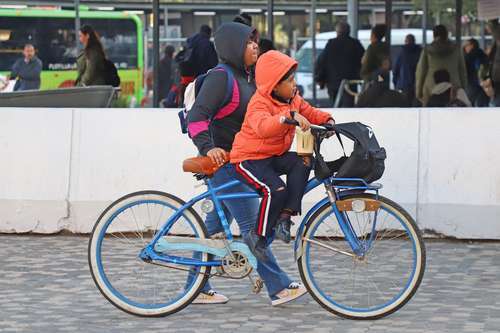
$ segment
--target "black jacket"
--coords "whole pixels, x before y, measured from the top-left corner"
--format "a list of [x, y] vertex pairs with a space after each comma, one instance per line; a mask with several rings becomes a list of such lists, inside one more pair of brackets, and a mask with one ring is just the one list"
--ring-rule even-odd
[[421, 51], [421, 47], [415, 44], [407, 44], [403, 46], [400, 54], [397, 58], [393, 70], [393, 81], [396, 88], [397, 89], [405, 91], [414, 90], [415, 86], [416, 75], [415, 75], [418, 62], [420, 57]]
[[384, 82], [371, 81], [367, 86], [365, 90], [360, 94], [357, 103], [357, 107], [368, 108], [393, 107], [410, 107], [407, 97], [403, 94], [399, 92], [394, 90], [390, 90]]
[[[206, 155], [209, 150], [215, 147], [221, 148], [227, 151], [231, 150], [235, 135], [240, 131], [248, 104], [256, 89], [252, 75], [246, 71], [244, 64], [244, 54], [248, 40], [253, 32], [252, 28], [242, 24], [231, 22], [222, 25], [215, 34], [215, 45], [221, 62], [230, 66], [238, 85], [240, 99], [238, 107], [234, 112], [223, 118], [214, 120], [210, 123], [209, 130], [201, 132], [192, 138], [201, 155]], [[224, 71], [210, 71], [203, 83], [192, 108], [188, 113], [188, 123], [199, 122], [207, 122], [221, 107], [226, 93], [227, 75]]]
[[194, 77], [206, 73], [210, 69], [216, 66], [218, 62], [217, 54], [213, 44], [210, 40], [210, 38], [207, 34], [200, 32], [191, 37], [187, 41], [188, 47], [192, 48], [193, 53], [191, 59], [191, 63], [193, 67]]
[[315, 80], [321, 84], [326, 84], [329, 91], [337, 91], [343, 79], [354, 80], [360, 78], [361, 60], [364, 53], [364, 49], [359, 40], [347, 36], [330, 39], [318, 59], [315, 72]]
[[468, 53], [464, 56], [466, 65], [468, 86], [480, 87], [479, 76], [479, 70], [481, 65], [487, 65], [488, 61], [487, 55], [479, 48], [475, 48]]
[[169, 92], [174, 81], [173, 72], [173, 60], [170, 58], [165, 56], [160, 62], [159, 71], [159, 100], [166, 98]]

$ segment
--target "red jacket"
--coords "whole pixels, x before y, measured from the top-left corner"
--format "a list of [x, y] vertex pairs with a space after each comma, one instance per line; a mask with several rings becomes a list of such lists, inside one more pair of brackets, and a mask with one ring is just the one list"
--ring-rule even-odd
[[291, 58], [277, 51], [268, 51], [258, 59], [256, 67], [256, 81], [257, 91], [250, 100], [241, 130], [235, 137], [230, 156], [231, 163], [236, 163], [246, 160], [258, 160], [281, 155], [290, 149], [295, 133], [295, 126], [280, 123], [281, 116], [291, 117], [290, 111], [295, 111], [306, 117], [310, 123], [318, 125], [326, 122], [333, 117], [329, 114], [313, 107], [297, 94], [288, 104], [278, 101], [271, 96], [273, 89], [284, 75], [293, 67], [297, 67], [297, 62]]

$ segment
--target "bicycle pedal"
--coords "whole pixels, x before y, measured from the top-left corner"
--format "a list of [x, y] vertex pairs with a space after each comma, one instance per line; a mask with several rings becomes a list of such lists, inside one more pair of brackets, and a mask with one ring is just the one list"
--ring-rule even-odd
[[254, 281], [252, 291], [256, 294], [260, 293], [264, 286], [264, 281], [259, 277]]

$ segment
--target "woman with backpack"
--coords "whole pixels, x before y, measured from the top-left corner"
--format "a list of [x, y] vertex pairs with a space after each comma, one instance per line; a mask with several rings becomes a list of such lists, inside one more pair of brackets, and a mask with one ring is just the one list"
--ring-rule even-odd
[[74, 86], [81, 86], [104, 85], [106, 84], [106, 56], [102, 45], [97, 34], [91, 26], [87, 25], [83, 25], [79, 32], [79, 41], [83, 44], [84, 48], [77, 58], [77, 65], [78, 75]]
[[[205, 76], [192, 108], [188, 111], [187, 118], [189, 133], [200, 154], [211, 158], [213, 162], [222, 166], [211, 179], [212, 185], [217, 186], [237, 178], [236, 169], [230, 164], [225, 164], [228, 160], [228, 153], [232, 147], [235, 136], [240, 130], [244, 119], [248, 104], [256, 89], [252, 68], [256, 64], [258, 53], [258, 47], [255, 41], [255, 29], [240, 23], [231, 22], [223, 24], [215, 34], [215, 45], [221, 63]], [[258, 260], [258, 272], [265, 284], [273, 305], [290, 301], [300, 296], [300, 291], [305, 288], [300, 284], [293, 282], [279, 266], [268, 246], [265, 258]], [[244, 235], [252, 229], [256, 221], [259, 208], [259, 200], [255, 198], [250, 199], [230, 200], [224, 202], [224, 209], [229, 220], [234, 218], [238, 224], [241, 234]], [[206, 304], [226, 303], [228, 298], [213, 291], [208, 282], [193, 303]], [[210, 236], [223, 231], [216, 211], [208, 213], [205, 222]], [[225, 192], [253, 192], [247, 185], [242, 185], [230, 188]], [[226, 97], [228, 88], [232, 90], [231, 96], [228, 103]], [[232, 78], [233, 82], [228, 84], [228, 78]], [[277, 298], [281, 302], [274, 302]]]

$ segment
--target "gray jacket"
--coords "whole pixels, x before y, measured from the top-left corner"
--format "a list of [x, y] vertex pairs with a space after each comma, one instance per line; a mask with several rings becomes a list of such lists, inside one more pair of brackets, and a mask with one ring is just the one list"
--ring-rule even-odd
[[247, 42], [252, 34], [254, 29], [240, 23], [231, 22], [222, 24], [215, 34], [215, 45], [220, 61], [230, 67], [237, 84], [233, 89], [238, 89], [239, 97], [238, 107], [231, 113], [210, 121], [221, 108], [226, 92], [227, 82], [227, 74], [222, 71], [210, 71], [205, 79], [192, 108], [188, 113], [188, 120], [189, 126], [196, 124], [211, 124], [191, 137], [201, 155], [206, 155], [208, 151], [215, 147], [221, 148], [227, 151], [231, 150], [235, 135], [240, 131], [249, 102], [256, 89], [252, 74], [245, 69], [244, 58]]
[[18, 59], [14, 64], [10, 76], [12, 79], [17, 78], [17, 81], [14, 90], [18, 91], [27, 90], [39, 90], [41, 82], [40, 76], [42, 69], [42, 63], [40, 59], [35, 56], [27, 63], [24, 58]]

